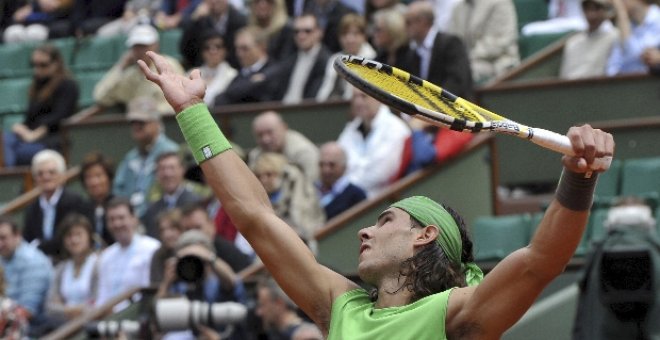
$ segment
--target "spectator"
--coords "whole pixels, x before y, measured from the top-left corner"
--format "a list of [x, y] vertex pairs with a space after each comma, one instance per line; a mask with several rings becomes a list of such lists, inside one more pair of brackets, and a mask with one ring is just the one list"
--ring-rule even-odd
[[564, 79], [573, 79], [591, 77], [604, 76], [606, 72], [607, 61], [614, 45], [618, 39], [618, 31], [609, 20], [612, 16], [612, 3], [608, 0], [582, 0], [582, 7], [588, 26], [587, 30], [575, 34], [568, 39], [564, 47], [559, 76]]
[[402, 155], [400, 168], [397, 175], [393, 179], [399, 179], [424, 167], [436, 163], [442, 163], [460, 153], [473, 136], [472, 134], [461, 132], [439, 127], [417, 118], [413, 118], [408, 122], [412, 130], [412, 134], [406, 139]]
[[188, 187], [184, 184], [184, 170], [183, 161], [178, 153], [174, 151], [161, 153], [156, 160], [156, 184], [161, 187], [163, 193], [162, 198], [157, 201], [150, 204], [142, 219], [147, 235], [156, 238], [159, 236], [159, 227], [157, 223], [157, 216], [163, 212], [189, 204], [198, 202], [201, 198]]
[[[95, 86], [93, 96], [96, 103], [92, 107], [87, 109], [87, 114], [94, 114], [112, 106], [119, 105], [127, 106], [133, 99], [140, 97], [151, 97], [157, 104], [157, 110], [162, 113], [171, 113], [172, 111], [162, 94], [158, 92], [158, 88], [145, 79], [138, 67], [137, 60], [148, 60], [145, 56], [147, 51], [159, 51], [159, 35], [155, 28], [148, 25], [139, 25], [130, 31], [126, 43], [130, 50], [126, 51], [123, 55]], [[173, 58], [167, 56], [169, 64], [178, 72], [183, 74], [183, 70], [179, 63]]]
[[611, 76], [615, 75], [635, 73], [644, 73], [648, 72], [647, 65], [643, 63], [642, 56], [645, 49], [660, 47], [660, 7], [652, 0], [613, 0], [614, 7], [616, 12], [616, 25], [620, 33], [619, 41], [615, 43], [611, 54], [608, 59], [607, 74]]
[[[150, 237], [141, 235], [137, 232], [139, 221], [129, 201], [120, 197], [112, 199], [106, 206], [106, 215], [108, 226], [114, 237], [116, 242], [101, 253], [97, 269], [98, 274], [98, 288], [95, 303], [96, 307], [101, 306], [114, 297], [134, 287], [145, 287], [149, 285], [150, 264], [153, 254], [160, 246], [160, 242]], [[115, 313], [128, 305], [128, 301], [124, 301], [114, 306]]]
[[447, 90], [458, 96], [469, 99], [473, 98], [473, 84], [469, 58], [465, 46], [459, 37], [433, 30], [434, 16], [432, 4], [426, 0], [411, 2], [405, 15], [406, 21], [406, 30], [411, 43], [403, 67], [410, 72]]
[[228, 57], [228, 62], [234, 67], [238, 66], [237, 60], [235, 59], [234, 36], [239, 29], [246, 25], [246, 17], [225, 0], [203, 0], [191, 15], [191, 20], [183, 29], [183, 34], [180, 41], [180, 51], [183, 58], [183, 63], [186, 69], [201, 66], [202, 59], [199, 53], [202, 44], [199, 33], [214, 30], [222, 35], [227, 45]]
[[50, 261], [42, 252], [26, 243], [23, 239], [17, 224], [5, 217], [0, 217], [0, 264], [4, 269], [4, 281], [6, 285], [5, 296], [18, 304], [25, 312], [26, 317], [30, 320], [30, 327], [38, 327], [43, 321], [43, 309], [46, 296], [52, 277], [52, 266]]
[[293, 334], [303, 322], [302, 318], [297, 313], [298, 309], [294, 302], [288, 297], [273, 279], [269, 277], [261, 280], [257, 285], [256, 293], [257, 299], [256, 314], [261, 320], [268, 339], [291, 340]]
[[644, 51], [642, 55], [642, 58], [645, 64], [649, 67], [650, 73], [656, 75], [660, 75], [660, 46], [655, 48], [649, 48]]
[[200, 68], [202, 77], [205, 81], [207, 86], [204, 100], [208, 107], [213, 107], [217, 95], [225, 91], [231, 82], [238, 73], [226, 60], [227, 54], [227, 48], [223, 37], [217, 32], [212, 30], [206, 32], [202, 40], [202, 55], [203, 63]]
[[130, 102], [127, 117], [130, 125], [131, 136], [136, 144], [126, 155], [119, 165], [113, 184], [113, 193], [117, 196], [130, 198], [131, 203], [135, 209], [137, 216], [141, 217], [146, 210], [147, 206], [146, 196], [154, 181], [154, 175], [156, 168], [156, 160], [160, 154], [170, 151], [178, 151], [179, 147], [176, 143], [165, 136], [160, 116], [157, 110], [155, 101], [147, 97], [139, 97]]
[[238, 74], [228, 86], [226, 90], [218, 95], [215, 99], [215, 105], [221, 105], [258, 102], [275, 100], [281, 79], [282, 68], [268, 57], [266, 49], [267, 49], [268, 37], [253, 27], [247, 27], [236, 32], [235, 44], [236, 52], [240, 66], [240, 70]]
[[161, 5], [161, 0], [128, 0], [125, 4], [122, 15], [120, 17], [109, 22], [100, 27], [97, 32], [96, 36], [107, 37], [122, 34], [128, 34], [136, 25], [150, 25]]
[[206, 234], [209, 239], [212, 240], [216, 255], [230, 266], [234, 272], [238, 272], [244, 269], [250, 265], [252, 261], [249, 257], [236, 248], [233, 243], [226, 240], [216, 234], [214, 223], [210, 218], [204, 206], [200, 204], [192, 204], [182, 208], [182, 216], [181, 223], [185, 231], [192, 230], [199, 230]]
[[350, 182], [345, 173], [347, 166], [347, 159], [346, 154], [341, 145], [335, 142], [329, 142], [322, 145], [320, 149], [320, 159], [319, 163], [320, 173], [320, 180], [316, 184], [320, 197], [320, 203], [324, 210], [328, 220], [366, 199], [366, 194], [363, 189]]
[[473, 80], [478, 83], [483, 83], [502, 74], [520, 63], [520, 58], [518, 50], [518, 31], [516, 10], [512, 0], [499, 0], [495, 1], [489, 0], [460, 0], [455, 5], [447, 32], [454, 34], [462, 40], [468, 51]]
[[266, 111], [256, 116], [252, 123], [253, 134], [255, 138], [257, 146], [248, 153], [248, 164], [252, 165], [261, 154], [265, 152], [272, 152], [279, 153], [285, 156], [288, 162], [298, 167], [303, 173], [308, 178], [312, 181], [318, 180], [318, 167], [319, 151], [315, 144], [299, 132], [289, 128], [280, 115], [274, 111]]
[[340, 51], [338, 28], [341, 20], [346, 14], [355, 12], [352, 8], [347, 6], [338, 0], [307, 0], [304, 4], [304, 12], [296, 16], [310, 15], [316, 18], [316, 24], [320, 29], [322, 33], [322, 45], [325, 46], [333, 53]]
[[316, 101], [324, 101], [331, 97], [335, 97], [349, 100], [352, 96], [352, 87], [347, 81], [340, 77], [338, 77], [333, 65], [336, 58], [343, 54], [358, 55], [370, 59], [376, 58], [376, 53], [372, 46], [367, 42], [366, 22], [363, 17], [356, 14], [351, 13], [344, 16], [341, 21], [339, 27], [339, 39], [342, 50], [332, 55], [328, 60], [322, 84], [316, 96]]
[[91, 208], [80, 195], [63, 186], [64, 175], [66, 168], [64, 158], [54, 150], [43, 150], [34, 157], [32, 163], [32, 174], [37, 186], [41, 191], [39, 198], [27, 207], [24, 216], [24, 226], [23, 237], [27, 242], [31, 242], [47, 255], [57, 258], [60, 254], [61, 248], [57, 237], [60, 233], [58, 229], [68, 213], [77, 212], [91, 219], [93, 215]]
[[385, 9], [374, 12], [373, 21], [373, 42], [374, 46], [377, 50], [376, 60], [394, 66], [399, 66], [404, 62], [408, 49], [408, 39], [405, 28], [405, 19], [403, 13], [397, 10], [391, 9]]
[[406, 5], [403, 1], [395, 0], [366, 0], [365, 3], [365, 18], [368, 20], [373, 21], [373, 16], [376, 12], [384, 10], [393, 10], [398, 11], [401, 13], [405, 13], [406, 9]]
[[291, 75], [286, 77], [280, 88], [283, 90], [280, 97], [285, 104], [295, 104], [304, 99], [315, 98], [324, 80], [326, 66], [331, 54], [330, 52], [321, 42], [323, 34], [314, 15], [305, 14], [294, 19], [294, 39], [297, 51], [296, 54], [290, 56], [282, 62], [286, 69], [286, 74]]
[[160, 9], [156, 14], [154, 18], [154, 24], [161, 30], [169, 30], [187, 25], [193, 12], [194, 12], [199, 4], [202, 3], [202, 0], [190, 0], [186, 1], [172, 0], [162, 0]]
[[159, 284], [163, 281], [165, 265], [168, 259], [175, 257], [175, 246], [177, 241], [184, 230], [181, 224], [181, 210], [177, 208], [174, 209], [166, 210], [157, 215], [156, 222], [158, 226], [159, 236], [161, 242], [161, 246], [153, 255], [150, 266], [150, 281], [152, 285]]
[[6, 296], [6, 291], [4, 275], [4, 268], [0, 265], [0, 319], [2, 322], [0, 325], [0, 338], [12, 340], [17, 339], [23, 339], [27, 337], [28, 331], [28, 322], [26, 310], [10, 298]]
[[36, 48], [32, 53], [30, 62], [33, 69], [33, 79], [29, 89], [27, 110], [23, 122], [12, 125], [11, 131], [3, 134], [4, 165], [8, 167], [19, 165], [29, 165], [32, 158], [37, 152], [47, 148], [59, 150], [61, 146], [61, 137], [59, 130], [61, 122], [75, 112], [79, 94], [78, 86], [67, 69], [61, 53], [57, 48], [51, 45], [43, 45]]
[[250, 167], [265, 189], [275, 212], [278, 216], [289, 223], [303, 240], [312, 246], [314, 232], [320, 228], [325, 221], [325, 215], [320, 205], [316, 191], [311, 181], [301, 173], [297, 167], [289, 164], [283, 155], [271, 152], [267, 152], [260, 155]]
[[11, 24], [6, 29], [3, 34], [3, 39], [5, 43], [40, 42], [51, 39], [67, 36], [71, 32], [70, 22], [68, 19], [72, 6], [73, 0], [41, 0], [39, 1], [14, 1], [23, 4], [11, 13]]
[[527, 36], [545, 34], [555, 34], [573, 31], [582, 31], [586, 29], [587, 25], [584, 18], [580, 5], [581, 0], [550, 0], [548, 3], [548, 19], [529, 23], [522, 27], [521, 31], [522, 35]]
[[434, 7], [434, 13], [435, 17], [434, 24], [434, 29], [441, 32], [447, 32], [450, 28], [450, 23], [452, 19], [453, 10], [455, 6], [460, 0], [432, 0]]
[[323, 340], [324, 338], [322, 333], [320, 329], [315, 324], [307, 322], [303, 322], [296, 330], [292, 335], [291, 340]]
[[351, 112], [355, 118], [346, 125], [339, 137], [338, 142], [347, 154], [348, 164], [346, 175], [350, 181], [366, 191], [368, 197], [373, 197], [386, 188], [392, 177], [396, 174], [401, 162], [401, 156], [405, 140], [410, 134], [410, 130], [403, 121], [391, 113], [387, 107], [358, 89], [354, 89], [353, 97], [351, 101]]
[[59, 262], [55, 268], [54, 280], [50, 287], [46, 307], [46, 311], [52, 322], [59, 325], [70, 320], [74, 319], [91, 310], [94, 302], [96, 284], [95, 271], [98, 257], [94, 250], [94, 234], [90, 220], [83, 215], [72, 213], [63, 220], [60, 228], [63, 250], [63, 261]]
[[267, 52], [268, 56], [274, 61], [280, 61], [294, 53], [296, 49], [293, 37], [293, 29], [285, 8], [284, 0], [253, 0], [250, 5], [250, 11], [248, 15], [248, 26], [254, 27], [267, 37], [268, 41]]
[[105, 216], [105, 206], [114, 196], [111, 189], [114, 176], [114, 165], [102, 154], [98, 152], [93, 152], [86, 155], [81, 164], [80, 179], [83, 187], [89, 198], [89, 204], [94, 210], [94, 217], [92, 221], [94, 234], [98, 235], [100, 239], [95, 240], [96, 248], [104, 248], [115, 241], [107, 227]]
[[74, 27], [74, 32], [77, 37], [81, 37], [95, 34], [100, 27], [112, 21], [121, 17], [124, 11], [126, 4], [129, 0], [102, 1], [90, 0], [75, 0], [74, 6], [71, 16], [71, 21]]

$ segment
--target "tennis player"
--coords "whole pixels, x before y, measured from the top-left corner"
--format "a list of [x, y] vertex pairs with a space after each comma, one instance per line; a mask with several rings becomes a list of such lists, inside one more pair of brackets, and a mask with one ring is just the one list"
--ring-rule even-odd
[[178, 75], [159, 54], [148, 52], [157, 69], [151, 71], [142, 60], [138, 62], [147, 78], [160, 86], [166, 98], [178, 114], [177, 119], [184, 135], [209, 184], [240, 231], [251, 244], [277, 282], [292, 299], [319, 327], [329, 339], [497, 339], [523, 315], [546, 285], [561, 273], [575, 251], [586, 225], [598, 173], [586, 179], [584, 175], [595, 158], [613, 154], [614, 143], [611, 135], [586, 125], [569, 129], [568, 135], [577, 156], [562, 158], [564, 168], [556, 194], [529, 246], [514, 252], [502, 261], [484, 279], [477, 266], [472, 263], [471, 244], [462, 221], [454, 212], [427, 198], [415, 197], [403, 199], [382, 212], [374, 225], [360, 230], [358, 236], [360, 240], [358, 273], [363, 281], [377, 288], [370, 294], [352, 281], [320, 264], [292, 228], [276, 216], [261, 185], [241, 159], [233, 152], [203, 103], [205, 85], [197, 69], [188, 78]]

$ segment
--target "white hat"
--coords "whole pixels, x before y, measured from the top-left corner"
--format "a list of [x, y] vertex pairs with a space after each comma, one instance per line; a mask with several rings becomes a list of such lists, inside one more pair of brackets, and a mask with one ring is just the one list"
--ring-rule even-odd
[[128, 36], [126, 43], [127, 47], [131, 47], [135, 45], [149, 45], [159, 42], [159, 37], [158, 32], [153, 26], [147, 25], [138, 25], [131, 30]]

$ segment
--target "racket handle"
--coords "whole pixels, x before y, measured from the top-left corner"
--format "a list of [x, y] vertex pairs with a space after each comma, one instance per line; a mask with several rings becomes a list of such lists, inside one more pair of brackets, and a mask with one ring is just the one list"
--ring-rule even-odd
[[[556, 133], [548, 130], [537, 128], [530, 128], [533, 133], [531, 140], [534, 143], [538, 145], [565, 155], [571, 156], [575, 156], [570, 140], [567, 136]], [[604, 157], [596, 158], [591, 166], [591, 170], [600, 171], [604, 171], [610, 168], [612, 160], [612, 156], [606, 156]]]

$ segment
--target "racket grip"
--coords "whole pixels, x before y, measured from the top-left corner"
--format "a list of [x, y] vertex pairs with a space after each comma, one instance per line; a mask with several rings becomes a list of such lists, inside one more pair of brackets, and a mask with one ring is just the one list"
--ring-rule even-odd
[[[570, 140], [567, 136], [556, 133], [548, 130], [537, 128], [533, 128], [533, 134], [531, 138], [532, 142], [538, 145], [565, 155], [571, 156], [575, 156]], [[604, 156], [606, 157], [595, 158], [590, 168], [595, 171], [604, 171], [608, 170], [612, 161], [612, 156]]]

